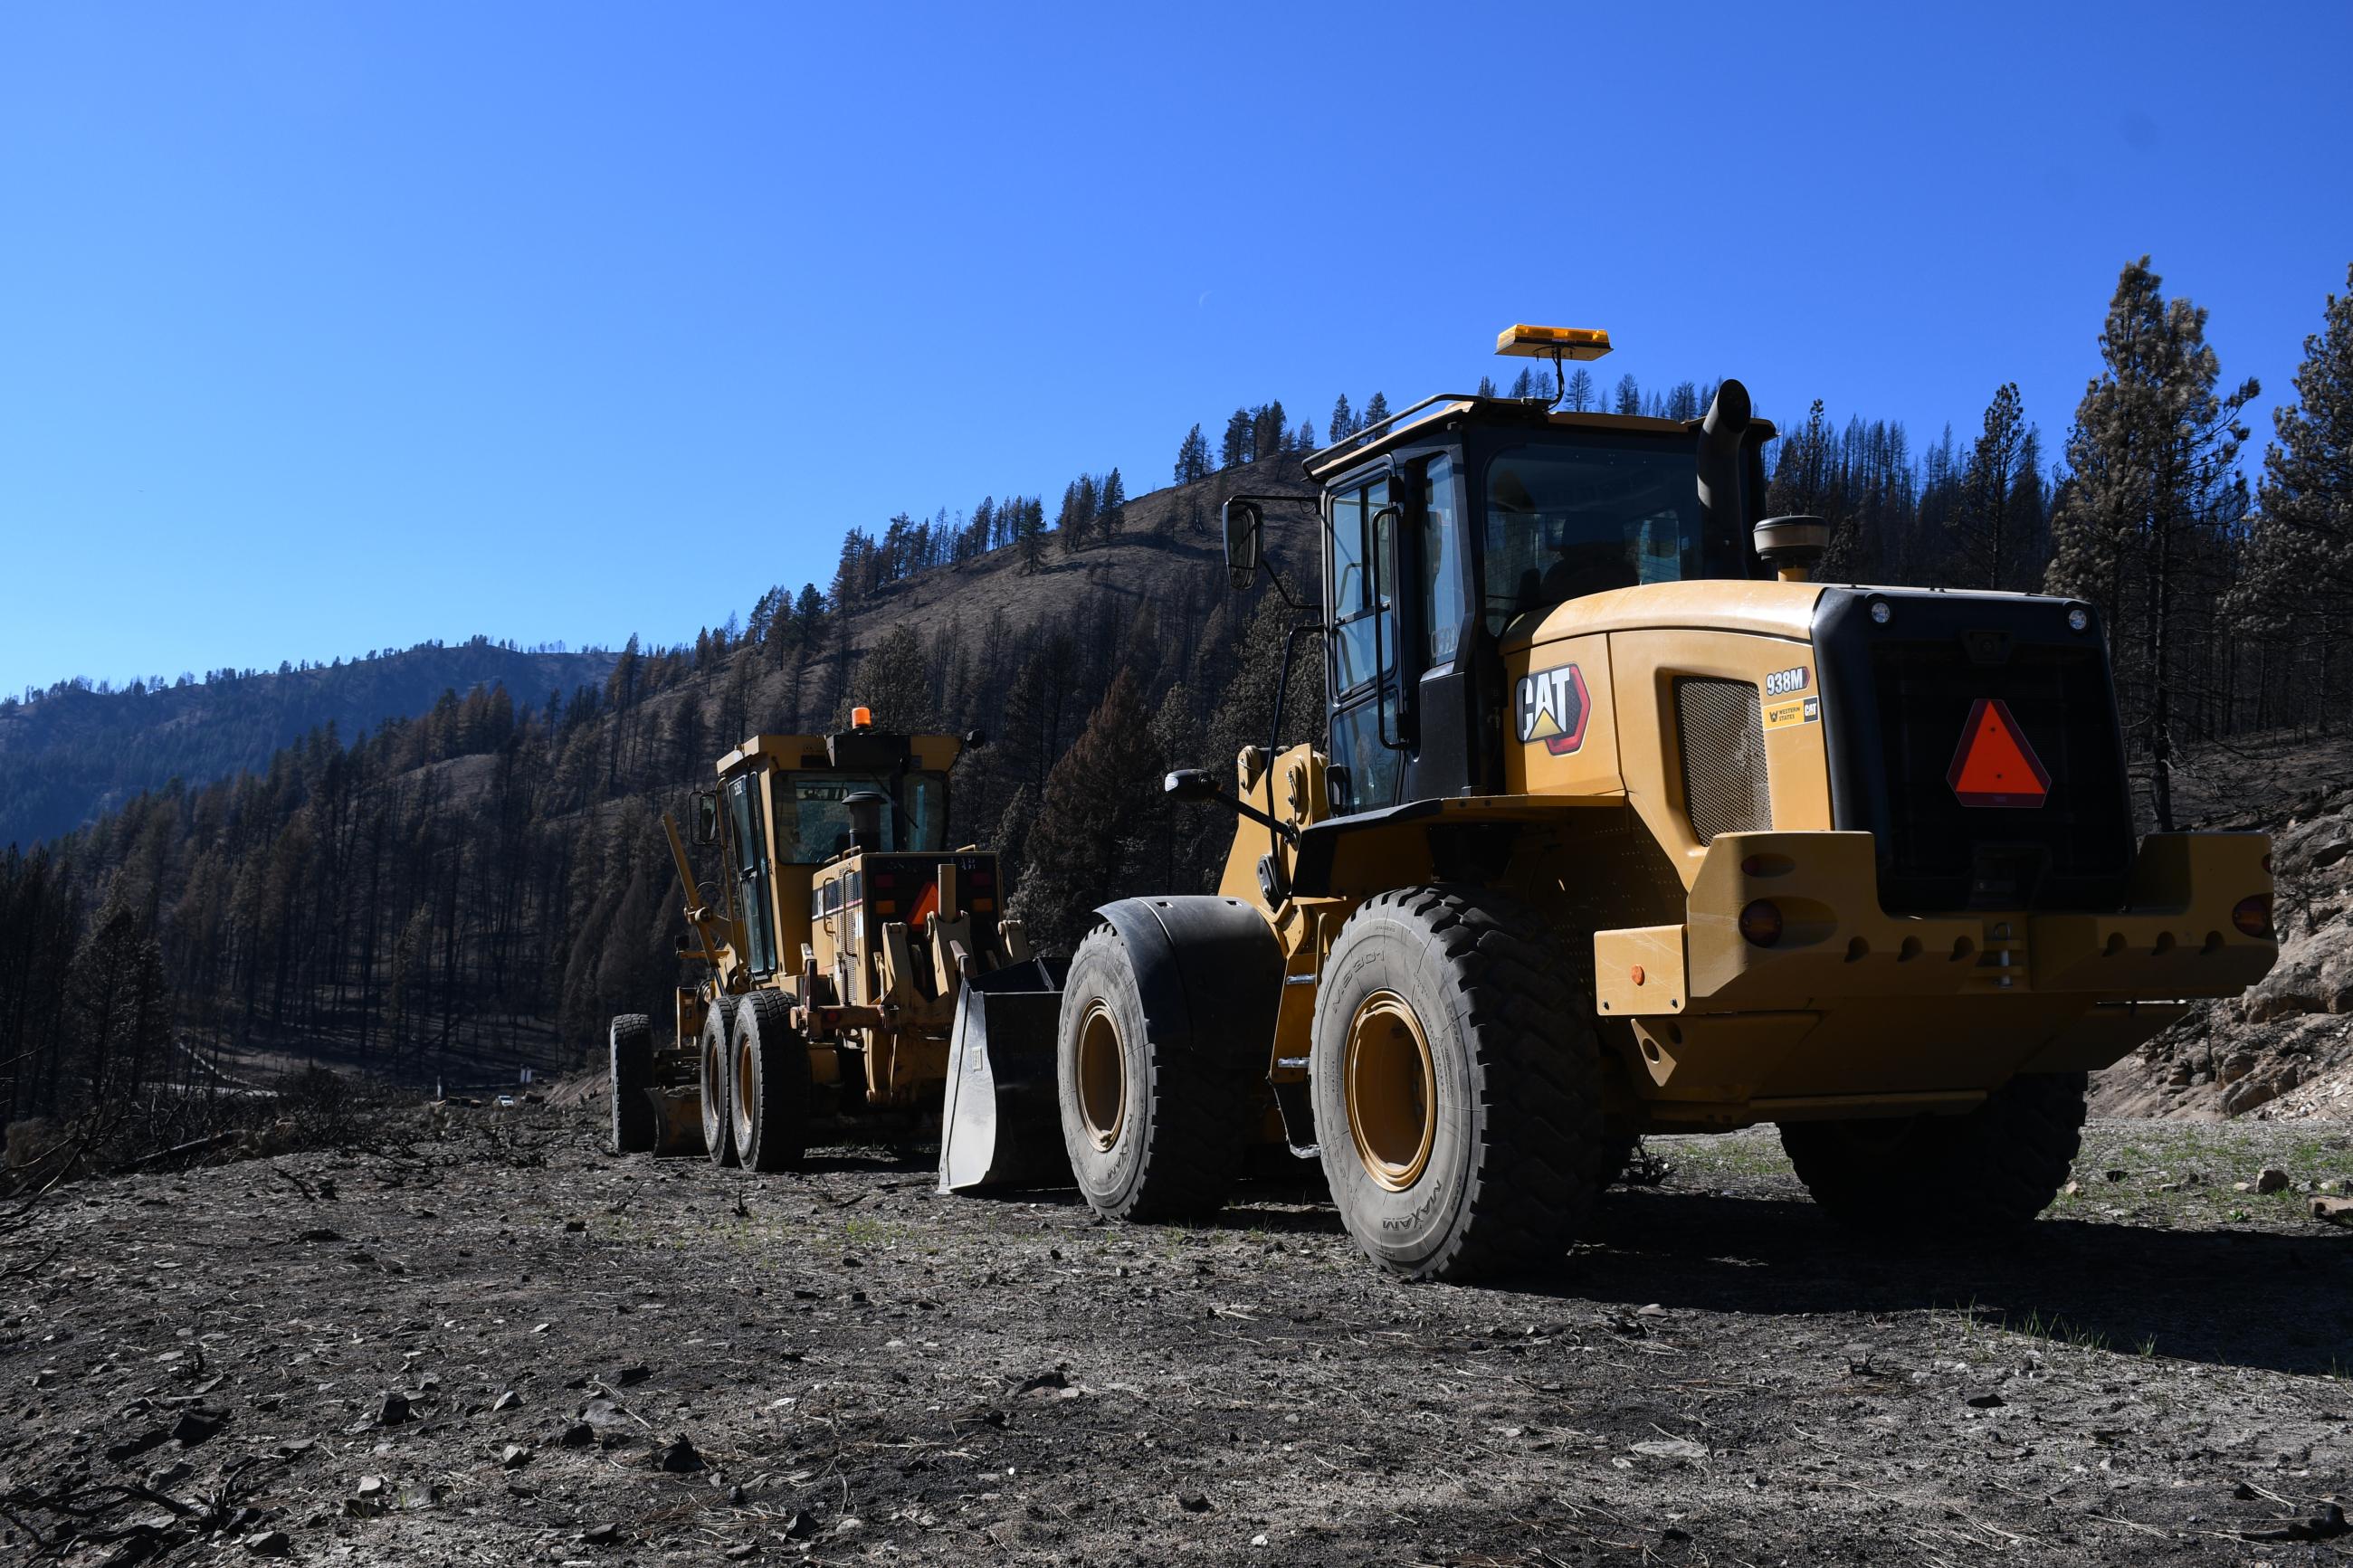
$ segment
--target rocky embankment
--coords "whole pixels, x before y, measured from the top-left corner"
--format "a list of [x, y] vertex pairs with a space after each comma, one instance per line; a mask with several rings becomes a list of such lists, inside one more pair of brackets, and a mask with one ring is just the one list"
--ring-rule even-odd
[[2094, 1114], [2217, 1119], [2249, 1114], [2270, 1121], [2353, 1119], [2353, 790], [2338, 785], [2306, 795], [2274, 821], [2275, 918], [2282, 940], [2280, 960], [2271, 973], [2242, 997], [2202, 1005], [2094, 1081]]

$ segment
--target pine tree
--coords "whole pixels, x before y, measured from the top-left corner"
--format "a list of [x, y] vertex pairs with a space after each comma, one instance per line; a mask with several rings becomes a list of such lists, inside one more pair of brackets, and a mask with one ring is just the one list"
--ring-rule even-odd
[[1594, 379], [1587, 367], [1581, 364], [1569, 376], [1567, 387], [1567, 401], [1570, 410], [1583, 412], [1595, 407], [1596, 389]]
[[1230, 468], [1250, 461], [1255, 454], [1251, 451], [1252, 420], [1249, 410], [1238, 407], [1229, 417], [1221, 446], [1221, 468]]
[[1615, 388], [1615, 412], [1622, 416], [1635, 416], [1640, 414], [1641, 406], [1641, 395], [1637, 379], [1630, 373], [1621, 376]]
[[1357, 426], [1360, 431], [1388, 418], [1390, 412], [1384, 394], [1377, 390], [1366, 404], [1362, 419]]
[[2160, 831], [2172, 831], [2179, 696], [2190, 679], [2187, 658], [2219, 598], [2226, 538], [2242, 521], [2248, 503], [2235, 463], [2247, 432], [2238, 416], [2260, 389], [2252, 378], [2228, 395], [2218, 395], [2219, 360], [2205, 340], [2206, 311], [2182, 298], [2166, 300], [2145, 256], [2123, 269], [2100, 341], [2104, 372], [2088, 385], [2068, 440], [2070, 486], [2052, 523], [2054, 555], [2045, 579], [2050, 590], [2091, 599], [2106, 616], [2126, 732], [2151, 761], [2151, 811]]
[[892, 627], [871, 651], [860, 668], [859, 691], [864, 704], [871, 707], [877, 728], [900, 733], [914, 733], [937, 729], [939, 722], [928, 664], [919, 637], [913, 628], [902, 624]]
[[1962, 475], [1954, 526], [1962, 584], [2000, 590], [2020, 570], [2021, 542], [2012, 507], [2030, 435], [2017, 385], [2013, 383], [2000, 386], [1985, 412], [1982, 433], [1972, 447]]
[[1336, 400], [1329, 426], [1329, 439], [1335, 445], [1354, 435], [1361, 426], [1352, 410], [1347, 398], [1344, 392]]
[[1092, 908], [1143, 885], [1149, 816], [1159, 802], [1155, 784], [1166, 765], [1155, 742], [1149, 716], [1133, 674], [1123, 667], [1079, 739], [1049, 772], [1036, 823], [1028, 837], [1029, 862], [1009, 911], [1021, 917], [1039, 945], [1067, 951], [1083, 935]]
[[1525, 400], [1536, 396], [1536, 384], [1532, 368], [1523, 364], [1513, 384], [1510, 395], [1513, 398]]
[[2327, 295], [2322, 331], [2306, 337], [2295, 380], [2297, 399], [2273, 411], [2275, 439], [2267, 448], [2252, 530], [2246, 578], [2232, 596], [2233, 619], [2276, 633], [2300, 628], [2311, 635], [2318, 659], [2316, 708], [2323, 729], [2332, 728], [2331, 684], [2337, 645], [2346, 639], [2353, 608], [2353, 268], [2348, 268], [2347, 295]]
[[1106, 542], [1115, 541], [1124, 525], [1126, 500], [1124, 482], [1119, 469], [1115, 465], [1103, 481], [1097, 501], [1096, 526]]
[[1197, 423], [1191, 428], [1181, 446], [1175, 468], [1175, 482], [1180, 486], [1194, 483], [1207, 477], [1211, 470], [1209, 453], [1200, 425]]
[[1299, 427], [1294, 441], [1294, 449], [1303, 454], [1316, 450], [1321, 444], [1312, 420], [1303, 420]]
[[1693, 382], [1685, 381], [1676, 384], [1666, 399], [1665, 415], [1668, 418], [1687, 421], [1699, 417], [1702, 408], [1697, 387]]
[[1497, 396], [1498, 393], [1492, 375], [1482, 374], [1477, 385], [1475, 395], [1483, 398], [1493, 398]]

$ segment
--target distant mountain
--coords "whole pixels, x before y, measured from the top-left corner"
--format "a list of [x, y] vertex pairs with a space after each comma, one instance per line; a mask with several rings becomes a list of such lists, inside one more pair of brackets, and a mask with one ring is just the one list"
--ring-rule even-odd
[[0, 847], [51, 839], [90, 822], [140, 793], [177, 778], [191, 785], [269, 766], [272, 754], [319, 726], [332, 723], [346, 742], [389, 721], [424, 716], [446, 690], [462, 697], [477, 687], [502, 686], [518, 705], [538, 705], [585, 684], [601, 686], [618, 658], [613, 652], [530, 653], [479, 637], [456, 647], [430, 644], [334, 664], [253, 674], [228, 672], [185, 685], [100, 691], [66, 683], [33, 700], [0, 702]]

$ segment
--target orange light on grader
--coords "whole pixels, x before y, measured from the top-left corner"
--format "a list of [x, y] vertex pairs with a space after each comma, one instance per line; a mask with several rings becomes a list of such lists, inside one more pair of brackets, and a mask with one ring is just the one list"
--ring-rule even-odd
[[857, 706], [852, 709], [850, 718], [850, 725], [852, 729], [860, 730], [872, 728], [873, 720], [871, 708], [864, 706]]

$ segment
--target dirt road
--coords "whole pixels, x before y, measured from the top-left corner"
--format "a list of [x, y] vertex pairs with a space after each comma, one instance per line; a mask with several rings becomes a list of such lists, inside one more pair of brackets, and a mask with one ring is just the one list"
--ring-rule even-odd
[[[1595, 1237], [1546, 1282], [1514, 1290], [1402, 1286], [1376, 1274], [1299, 1184], [1261, 1184], [1215, 1227], [1106, 1228], [1060, 1194], [996, 1202], [934, 1196], [926, 1169], [876, 1151], [834, 1151], [806, 1175], [765, 1178], [599, 1153], [593, 1111], [467, 1111], [376, 1153], [314, 1154], [80, 1185], [46, 1202], [0, 1250], [0, 1561], [457, 1563], [798, 1562], [1683, 1564], [2337, 1561], [2353, 1539], [2250, 1541], [2249, 1532], [2328, 1533], [2353, 1441], [2353, 1234], [2306, 1218], [2307, 1199], [2233, 1192], [2266, 1163], [2306, 1181], [2353, 1177], [2344, 1128], [2099, 1123], [2077, 1168], [2084, 1186], [2015, 1246], [1987, 1253], [1857, 1244], [1826, 1225], [1788, 1174], [1772, 1132], [1654, 1145], [1677, 1168], [1660, 1186], [1613, 1193]], [[1937, 1194], [1920, 1193], [1919, 1226], [1934, 1231]]]

